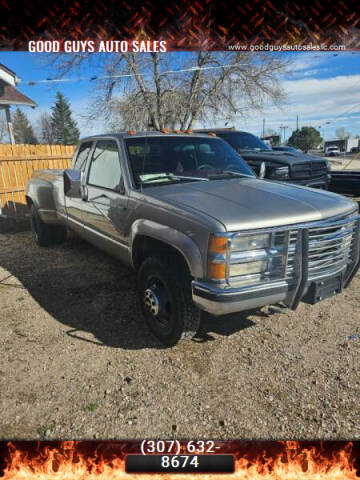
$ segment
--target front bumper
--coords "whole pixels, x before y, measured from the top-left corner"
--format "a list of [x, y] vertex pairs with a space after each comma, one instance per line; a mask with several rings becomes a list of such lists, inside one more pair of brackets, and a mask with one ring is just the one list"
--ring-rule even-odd
[[[299, 229], [298, 244], [295, 257], [293, 278], [274, 282], [236, 288], [227, 287], [221, 288], [209, 282], [194, 280], [192, 284], [192, 295], [194, 303], [201, 309], [217, 316], [260, 307], [281, 302], [290, 308], [296, 309], [301, 300], [311, 304], [322, 299], [321, 295], [314, 300], [313, 292], [318, 290], [325, 289], [325, 294], [323, 298], [341, 292], [343, 288], [347, 287], [359, 268], [360, 262], [360, 216], [357, 216], [354, 237], [354, 247], [352, 251], [351, 258], [348, 263], [329, 273], [318, 276], [310, 275], [308, 254], [309, 248], [309, 236], [307, 228]], [[334, 280], [338, 280], [335, 289], [329, 294], [328, 290], [333, 288]], [[325, 287], [329, 283], [329, 288]]]
[[241, 311], [264, 306], [265, 305], [274, 304], [285, 301], [289, 291], [289, 287], [286, 282], [261, 289], [259, 287], [235, 289], [222, 289], [210, 286], [209, 284], [193, 281], [192, 288], [194, 302], [200, 309], [217, 316]]
[[284, 182], [304, 186], [315, 188], [318, 188], [327, 189], [330, 182], [331, 178], [330, 174], [314, 179], [298, 179], [290, 178], [285, 181], [283, 180]]

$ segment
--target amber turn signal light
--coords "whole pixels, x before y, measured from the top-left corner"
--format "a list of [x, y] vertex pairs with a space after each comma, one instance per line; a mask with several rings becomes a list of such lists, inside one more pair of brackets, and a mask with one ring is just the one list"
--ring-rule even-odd
[[222, 263], [214, 263], [208, 262], [208, 271], [207, 273], [209, 278], [219, 280], [223, 280], [226, 276], [226, 265]]
[[221, 236], [211, 235], [209, 239], [208, 250], [208, 255], [207, 274], [208, 278], [215, 280], [224, 280], [226, 277], [226, 259], [228, 240], [225, 236]]
[[226, 254], [227, 248], [227, 238], [225, 237], [218, 236], [212, 235], [209, 240], [209, 252], [214, 253], [222, 254]]

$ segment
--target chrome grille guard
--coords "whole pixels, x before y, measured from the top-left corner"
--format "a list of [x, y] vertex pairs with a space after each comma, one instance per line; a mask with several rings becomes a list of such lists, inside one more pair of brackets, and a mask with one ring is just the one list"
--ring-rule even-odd
[[[310, 281], [317, 280], [316, 275], [309, 276], [309, 241], [314, 241], [311, 237], [311, 230], [318, 232], [340, 228], [349, 227], [349, 224], [353, 224], [351, 227], [351, 248], [348, 256], [340, 266], [337, 271], [332, 270], [324, 272], [322, 276], [341, 275], [342, 288], [346, 288], [356, 273], [359, 267], [360, 257], [359, 249], [360, 247], [360, 215], [356, 212], [352, 212], [345, 217], [343, 216], [319, 221], [293, 225], [260, 229], [255, 230], [229, 233], [228, 236], [230, 244], [232, 238], [238, 235], [244, 235], [277, 232], [290, 232], [287, 237], [289, 242], [290, 234], [296, 237], [294, 253], [292, 259], [291, 276], [287, 275], [287, 267], [285, 270], [284, 281], [288, 282], [289, 286], [289, 294], [286, 299], [285, 303], [289, 308], [296, 309], [298, 305], [305, 293]], [[227, 263], [227, 274], [226, 283], [230, 286], [229, 267], [230, 259], [228, 254]]]

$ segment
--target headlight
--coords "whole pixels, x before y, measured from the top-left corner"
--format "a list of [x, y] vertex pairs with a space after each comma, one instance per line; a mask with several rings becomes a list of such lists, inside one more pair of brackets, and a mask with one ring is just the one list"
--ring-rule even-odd
[[247, 275], [252, 274], [257, 274], [266, 272], [268, 266], [268, 262], [267, 258], [263, 260], [257, 260], [253, 261], [249, 260], [245, 263], [236, 264], [232, 264], [230, 268], [231, 270], [231, 276]]
[[257, 235], [251, 235], [243, 236], [239, 235], [234, 237], [231, 243], [231, 246], [233, 250], [241, 251], [248, 250], [260, 249], [269, 248], [270, 234], [259, 234]]
[[208, 278], [217, 281], [225, 281], [225, 279], [230, 283], [236, 282], [237, 283], [250, 284], [283, 278], [285, 274], [287, 251], [287, 244], [288, 234], [283, 232], [276, 232], [272, 233], [254, 234], [246, 235], [236, 234], [228, 236], [210, 236], [208, 262]]
[[278, 179], [284, 179], [289, 178], [289, 168], [288, 166], [284, 166], [282, 167], [278, 167], [273, 169], [269, 175], [269, 178]]

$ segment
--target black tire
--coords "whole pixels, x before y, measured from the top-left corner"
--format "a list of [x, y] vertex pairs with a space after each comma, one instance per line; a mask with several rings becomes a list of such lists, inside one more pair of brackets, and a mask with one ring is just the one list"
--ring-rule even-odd
[[31, 228], [33, 235], [34, 240], [39, 246], [44, 247], [62, 243], [66, 240], [67, 233], [65, 227], [54, 225], [47, 224], [43, 222], [38, 213], [36, 207], [32, 204], [30, 211]]
[[138, 274], [138, 290], [141, 307], [147, 324], [152, 333], [166, 346], [171, 346], [190, 339], [197, 333], [200, 323], [200, 310], [196, 308], [192, 300], [191, 289], [191, 278], [183, 262], [175, 256], [165, 254], [148, 257], [141, 265]]

